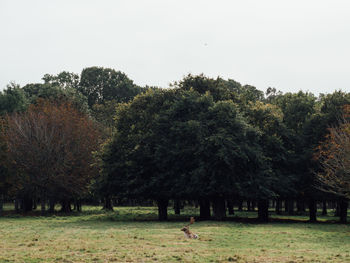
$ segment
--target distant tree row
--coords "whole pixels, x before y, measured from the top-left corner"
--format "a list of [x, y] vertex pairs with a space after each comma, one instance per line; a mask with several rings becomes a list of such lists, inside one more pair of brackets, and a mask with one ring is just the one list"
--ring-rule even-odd
[[51, 209], [56, 202], [60, 202], [64, 211], [68, 212], [72, 201], [79, 211], [82, 198], [102, 199], [106, 209], [112, 209], [112, 199], [153, 200], [158, 204], [159, 220], [166, 220], [169, 201], [173, 200], [176, 206], [186, 199], [200, 204], [200, 218], [224, 220], [227, 208], [231, 214], [233, 203], [240, 204], [243, 200], [256, 203], [258, 207], [258, 219], [267, 222], [269, 202], [273, 201], [279, 214], [283, 202], [289, 213], [293, 215], [295, 202], [299, 211], [309, 210], [310, 221], [316, 221], [317, 202], [333, 201], [338, 202], [342, 222], [346, 221], [347, 201], [350, 195], [350, 171], [348, 166], [350, 130], [348, 120], [349, 114], [350, 94], [340, 91], [317, 97], [308, 92], [282, 93], [271, 87], [265, 93], [250, 85], [242, 85], [235, 80], [188, 75], [167, 89], [152, 87], [139, 87], [123, 73], [110, 69], [93, 67], [84, 69], [80, 75], [64, 72], [57, 75], [44, 75], [44, 84], [28, 84], [22, 87], [12, 83], [0, 95], [0, 112], [2, 116], [0, 143], [0, 199], [14, 199], [26, 212], [33, 207], [32, 200], [40, 200], [43, 213], [48, 199]]

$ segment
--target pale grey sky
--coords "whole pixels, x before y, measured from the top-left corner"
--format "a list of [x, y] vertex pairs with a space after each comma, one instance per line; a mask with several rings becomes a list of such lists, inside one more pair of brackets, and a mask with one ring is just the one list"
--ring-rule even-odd
[[302, 90], [317, 93], [329, 93], [339, 88], [350, 93], [350, 0], [344, 0], [197, 0], [10, 0], [0, 0], [0, 89], [4, 88], [11, 80], [21, 84], [39, 82], [45, 73], [56, 74], [64, 70], [80, 73], [83, 68], [91, 66], [110, 67], [124, 72], [139, 85], [154, 85], [165, 87], [189, 73], [197, 74], [202, 73], [212, 77], [232, 78], [244, 84], [251, 84], [264, 91], [270, 86], [286, 92]]

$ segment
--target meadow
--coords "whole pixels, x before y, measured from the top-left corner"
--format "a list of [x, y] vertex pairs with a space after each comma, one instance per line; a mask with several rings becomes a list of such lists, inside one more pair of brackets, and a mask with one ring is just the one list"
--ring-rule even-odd
[[[10, 213], [0, 217], [0, 262], [289, 262], [350, 262], [350, 226], [334, 223], [335, 218], [331, 216], [318, 217], [319, 222], [313, 224], [305, 222], [308, 216], [277, 216], [272, 214], [271, 223], [261, 224], [249, 219], [256, 217], [256, 212], [245, 212], [237, 213], [224, 222], [208, 221], [197, 221], [191, 226], [191, 230], [199, 235], [199, 240], [185, 239], [180, 229], [187, 223], [190, 216], [198, 216], [198, 209], [192, 208], [186, 208], [181, 215], [174, 215], [172, 209], [169, 209], [169, 222], [157, 222], [157, 211], [155, 207], [117, 207], [114, 212], [103, 212], [100, 207], [84, 206], [82, 213], [74, 213], [69, 216], [59, 214], [48, 216], [39, 216], [35, 213], [26, 216]], [[243, 220], [239, 217], [249, 218]]]

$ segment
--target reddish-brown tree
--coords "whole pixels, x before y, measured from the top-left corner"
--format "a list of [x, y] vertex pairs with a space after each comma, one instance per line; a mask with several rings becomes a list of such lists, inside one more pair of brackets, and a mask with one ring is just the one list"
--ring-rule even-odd
[[325, 141], [318, 147], [316, 157], [320, 164], [322, 169], [317, 175], [318, 182], [320, 183], [319, 187], [323, 190], [350, 199], [350, 124], [349, 119], [350, 107], [346, 106], [344, 109], [344, 114], [342, 120], [337, 127], [330, 128]]
[[91, 179], [97, 171], [92, 167], [93, 159], [93, 151], [97, 150], [98, 144], [99, 132], [90, 118], [76, 109], [71, 103], [54, 103], [43, 100], [39, 100], [36, 105], [31, 105], [26, 113], [15, 113], [7, 117], [7, 127], [5, 133], [5, 138], [7, 149], [7, 157], [10, 165], [15, 168], [18, 177], [23, 187], [28, 187], [40, 195], [42, 201], [42, 210], [45, 210], [45, 199], [55, 197], [62, 201], [62, 210], [70, 210], [69, 199], [79, 197], [87, 191]]

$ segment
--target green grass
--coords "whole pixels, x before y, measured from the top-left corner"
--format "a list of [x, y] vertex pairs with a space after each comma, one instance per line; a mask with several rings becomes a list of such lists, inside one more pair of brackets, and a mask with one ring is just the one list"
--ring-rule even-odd
[[[190, 215], [198, 215], [198, 209], [187, 208], [183, 215], [177, 216], [169, 208], [169, 222], [157, 222], [157, 209], [152, 207], [117, 207], [114, 212], [103, 212], [97, 207], [83, 207], [84, 212], [79, 214], [75, 213], [71, 216], [53, 216], [41, 217], [34, 214], [30, 216], [15, 215], [11, 214], [0, 218], [0, 262], [290, 262], [350, 262], [350, 226], [325, 222], [333, 217], [321, 217], [321, 223], [312, 224], [301, 222], [308, 217], [292, 217], [296, 222], [274, 222], [266, 224], [248, 223], [233, 221], [220, 222], [210, 221], [196, 222], [190, 229], [200, 236], [199, 240], [191, 240], [185, 239], [180, 229], [187, 222]], [[245, 212], [236, 216], [256, 217], [256, 213], [251, 212]], [[291, 219], [290, 215], [284, 219]]]

